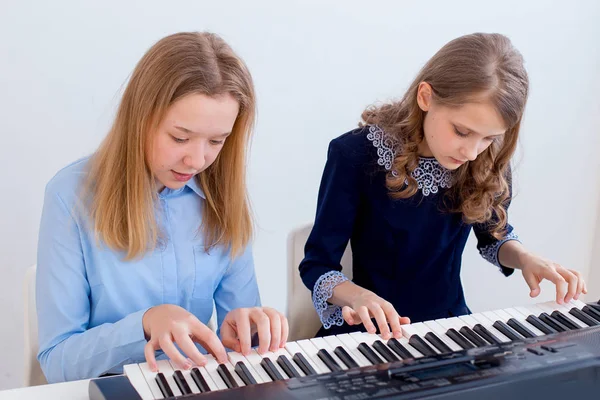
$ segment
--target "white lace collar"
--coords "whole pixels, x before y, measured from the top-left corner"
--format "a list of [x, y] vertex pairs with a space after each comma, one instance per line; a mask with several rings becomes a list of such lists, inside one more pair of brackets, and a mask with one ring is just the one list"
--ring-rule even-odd
[[[452, 172], [444, 167], [433, 157], [420, 157], [418, 166], [411, 174], [418, 184], [418, 188], [422, 191], [423, 195], [427, 196], [432, 193], [434, 194], [438, 192], [440, 188], [449, 188], [452, 184]], [[372, 143], [377, 150], [378, 160], [378, 164], [382, 166], [389, 172], [392, 168], [395, 155], [399, 148], [399, 144], [396, 139], [386, 133], [376, 125], [369, 125], [367, 137]], [[392, 174], [396, 175], [396, 171], [392, 171]]]

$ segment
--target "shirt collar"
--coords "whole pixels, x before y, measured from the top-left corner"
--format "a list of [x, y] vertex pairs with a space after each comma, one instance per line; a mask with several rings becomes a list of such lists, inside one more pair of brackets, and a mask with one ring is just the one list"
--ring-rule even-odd
[[199, 196], [204, 199], [206, 199], [206, 197], [203, 191], [198, 182], [199, 178], [198, 179], [198, 175], [196, 175], [186, 183], [186, 187], [187, 186], [191, 189]]

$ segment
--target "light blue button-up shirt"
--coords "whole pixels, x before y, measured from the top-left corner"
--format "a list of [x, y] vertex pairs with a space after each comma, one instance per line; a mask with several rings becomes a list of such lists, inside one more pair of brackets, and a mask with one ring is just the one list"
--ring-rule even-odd
[[144, 362], [144, 348], [146, 344], [142, 324], [142, 316], [148, 308], [162, 304], [176, 304], [196, 315], [200, 321], [207, 324], [212, 314], [214, 301], [219, 327], [228, 312], [234, 308], [259, 306], [260, 302], [250, 245], [237, 259], [231, 260], [228, 250], [218, 247], [205, 251], [200, 231], [202, 203], [206, 198], [194, 179], [178, 190], [163, 189], [159, 195], [160, 204], [157, 210], [165, 242], [138, 260], [123, 262], [123, 253], [114, 251], [96, 240], [88, 218], [78, 211], [77, 204], [88, 158], [84, 158], [64, 168], [47, 184], [41, 221], [38, 246], [36, 291], [39, 337], [38, 359], [49, 383], [96, 377], [107, 372], [120, 373], [124, 364]]

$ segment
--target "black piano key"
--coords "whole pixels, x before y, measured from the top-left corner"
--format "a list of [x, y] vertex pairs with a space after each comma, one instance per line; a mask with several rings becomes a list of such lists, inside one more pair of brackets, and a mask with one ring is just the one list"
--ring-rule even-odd
[[339, 371], [343, 369], [333, 358], [326, 349], [320, 349], [317, 354], [318, 356], [325, 364], [331, 371]]
[[527, 338], [533, 338], [537, 336], [532, 331], [522, 324], [517, 320], [513, 318], [510, 318], [507, 322], [507, 324], [518, 332], [518, 333]]
[[550, 326], [558, 332], [564, 332], [570, 330], [561, 323], [548, 315], [548, 314], [544, 312], [539, 315], [539, 319], [543, 321], [545, 323]]
[[464, 336], [476, 346], [478, 347], [482, 347], [488, 345], [488, 343], [483, 339], [469, 327], [467, 326], [463, 326], [465, 327], [460, 328], [459, 333], [460, 333]]
[[204, 378], [201, 374], [199, 369], [195, 367], [191, 369], [190, 373], [192, 377], [192, 378], [198, 387], [201, 393], [210, 392], [211, 390], [209, 386]]
[[290, 378], [299, 377], [301, 377], [301, 375], [291, 363], [289, 359], [283, 355], [280, 355], [277, 359], [278, 364]]
[[457, 331], [453, 328], [451, 328], [445, 333], [449, 337], [462, 348], [465, 350], [470, 349], [476, 347]]
[[193, 393], [187, 382], [185, 378], [180, 370], [176, 370], [173, 376], [176, 383], [183, 395], [189, 394]]
[[423, 340], [420, 336], [415, 334], [416, 335], [412, 335], [409, 339], [409, 344], [424, 355], [427, 356], [432, 356], [437, 355], [437, 352]]
[[432, 332], [429, 332], [425, 334], [424, 338], [443, 354], [450, 353], [452, 352], [452, 349], [445, 344], [439, 337]]
[[580, 326], [571, 321], [568, 317], [561, 313], [561, 312], [557, 310], [552, 312], [551, 316], [557, 320], [568, 328], [572, 330], [575, 330], [580, 329]]
[[550, 334], [557, 333], [557, 331], [534, 315], [529, 315], [525, 320], [534, 326], [538, 329], [546, 334]]
[[374, 365], [381, 364], [385, 362], [364, 342], [358, 345], [358, 349], [368, 360], [370, 362]]
[[482, 325], [481, 324], [477, 324], [473, 327], [473, 331], [475, 332], [486, 340], [490, 343], [496, 345], [501, 343], [501, 341], [492, 333]]
[[223, 364], [219, 364], [217, 368], [217, 370], [220, 376], [229, 389], [234, 388], [240, 387], [239, 386], [230, 372], [228, 368]]
[[588, 305], [599, 312], [600, 312], [600, 303], [588, 303]]
[[518, 341], [523, 339], [523, 337], [521, 336], [510, 327], [507, 325], [502, 321], [498, 320], [499, 321], [494, 322], [493, 327], [497, 329], [503, 334], [510, 339], [514, 341]]
[[359, 367], [358, 363], [354, 360], [350, 354], [341, 346], [339, 346], [334, 349], [334, 352], [343, 363], [349, 368], [354, 368]]
[[600, 322], [597, 321], [590, 317], [582, 311], [579, 309], [575, 307], [573, 307], [569, 312], [569, 313], [582, 322], [589, 326], [595, 326], [600, 325]]
[[372, 345], [372, 346], [378, 353], [382, 355], [387, 362], [393, 362], [401, 360], [380, 340], [376, 340]]
[[314, 375], [318, 374], [317, 373], [312, 366], [304, 356], [302, 353], [299, 352], [295, 354], [294, 353], [293, 360], [307, 376]]
[[234, 367], [235, 371], [240, 377], [246, 386], [247, 385], [257, 384], [256, 380], [247, 367], [242, 361], [238, 361]]
[[591, 307], [587, 305], [582, 308], [582, 311], [597, 320], [600, 321], [600, 312]]
[[388, 342], [387, 344], [389, 348], [390, 348], [404, 360], [414, 358], [414, 355], [404, 346], [396, 339], [395, 338], [391, 338]]
[[275, 365], [272, 361], [272, 360], [267, 357], [266, 357], [261, 360], [261, 365], [266, 372], [273, 381], [281, 380], [285, 379], [277, 369]]
[[172, 391], [166, 378], [163, 373], [159, 372], [156, 376], [156, 381], [162, 393], [165, 398], [174, 397], [174, 395]]

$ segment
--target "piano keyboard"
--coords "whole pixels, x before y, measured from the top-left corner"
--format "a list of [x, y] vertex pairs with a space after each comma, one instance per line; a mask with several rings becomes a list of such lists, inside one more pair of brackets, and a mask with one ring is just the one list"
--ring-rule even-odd
[[228, 353], [228, 363], [220, 365], [208, 354], [208, 363], [202, 367], [197, 366], [189, 370], [179, 370], [168, 360], [158, 361], [159, 373], [151, 372], [146, 363], [125, 365], [123, 370], [130, 382], [142, 399], [160, 399], [183, 395], [211, 392], [297, 377], [320, 374], [408, 359], [415, 359], [495, 344], [500, 344], [562, 332], [600, 325], [600, 305], [574, 300], [567, 304], [560, 305], [554, 302], [549, 302], [411, 324], [402, 326], [404, 336], [399, 339], [383, 340], [379, 335], [360, 332], [289, 342], [283, 349], [260, 356], [254, 349], [247, 357], [235, 352]]

